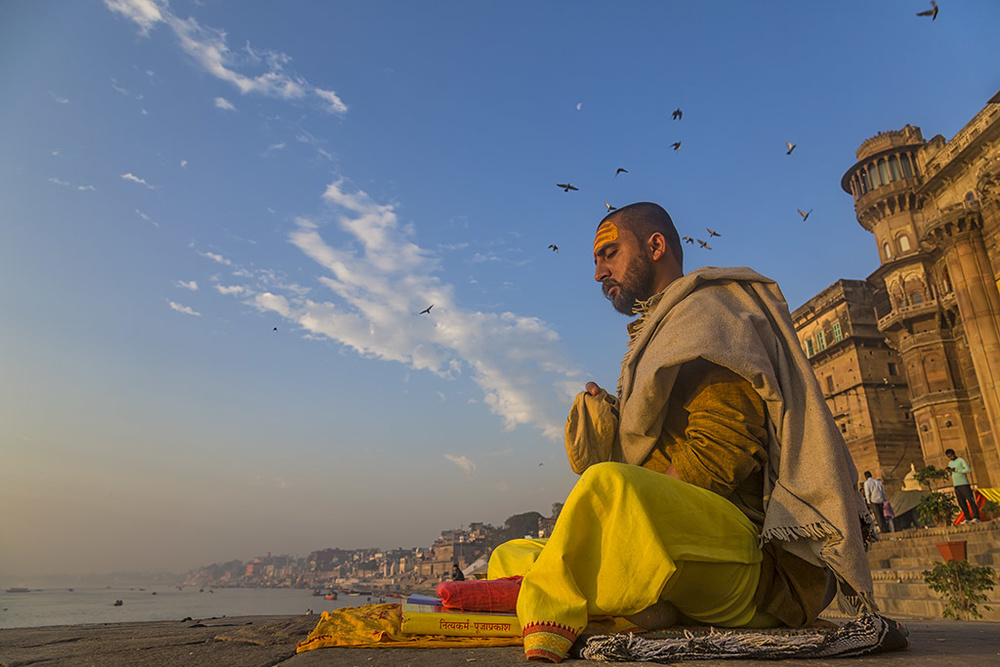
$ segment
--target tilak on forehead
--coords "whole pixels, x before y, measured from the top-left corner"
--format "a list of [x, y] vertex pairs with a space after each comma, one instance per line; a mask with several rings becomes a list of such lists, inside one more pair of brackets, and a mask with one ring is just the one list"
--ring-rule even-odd
[[594, 242], [594, 252], [597, 253], [600, 248], [606, 244], [617, 240], [619, 236], [619, 231], [617, 226], [609, 220], [602, 223], [597, 230]]

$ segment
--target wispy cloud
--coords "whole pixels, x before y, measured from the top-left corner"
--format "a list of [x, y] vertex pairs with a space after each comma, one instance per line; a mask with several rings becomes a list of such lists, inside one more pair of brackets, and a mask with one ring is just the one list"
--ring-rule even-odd
[[215, 288], [220, 294], [227, 295], [237, 295], [244, 294], [250, 290], [245, 286], [240, 285], [226, 286], [216, 283]]
[[181, 288], [186, 289], [192, 291], [198, 291], [199, 287], [196, 281], [192, 280], [190, 281], [175, 281], [175, 285]]
[[[226, 34], [223, 30], [202, 26], [195, 18], [181, 19], [171, 12], [166, 0], [105, 0], [105, 4], [110, 10], [126, 17], [138, 25], [143, 35], [160, 23], [166, 24], [178, 39], [182, 49], [210, 74], [233, 85], [243, 94], [258, 94], [279, 99], [300, 101], [310, 98], [315, 98], [328, 113], [345, 114], [348, 108], [335, 92], [315, 86], [302, 77], [288, 71], [291, 58], [287, 55], [276, 51], [253, 49], [248, 45], [236, 53], [226, 45]], [[252, 73], [243, 73], [242, 69], [257, 70]]]
[[195, 316], [201, 316], [201, 313], [198, 312], [187, 306], [177, 303], [173, 301], [168, 301], [169, 307], [173, 310], [185, 314]]
[[[245, 291], [238, 297], [262, 311], [275, 312], [305, 330], [310, 337], [334, 340], [365, 357], [397, 362], [450, 379], [468, 373], [483, 392], [483, 402], [502, 419], [507, 430], [522, 424], [533, 424], [554, 440], [561, 439], [566, 405], [581, 384], [582, 373], [565, 355], [556, 333], [544, 321], [507, 312], [496, 313], [468, 310], [456, 303], [451, 285], [443, 284], [437, 276], [440, 259], [413, 241], [413, 229], [399, 222], [394, 206], [375, 203], [364, 191], [346, 189], [340, 180], [328, 186], [322, 199], [335, 210], [338, 226], [353, 239], [346, 247], [331, 246], [323, 237], [319, 223], [299, 217], [289, 241], [326, 271], [318, 280], [334, 297], [327, 301], [305, 294], [300, 286], [283, 286], [261, 274], [238, 269]], [[430, 316], [415, 315], [430, 303], [436, 304]]]
[[70, 103], [69, 99], [61, 97], [50, 91], [49, 95], [59, 104], [65, 105]]
[[214, 106], [217, 108], [229, 111], [235, 111], [236, 109], [234, 105], [228, 100], [220, 96], [214, 99]]
[[468, 475], [470, 475], [476, 471], [476, 464], [465, 456], [459, 456], [448, 454], [443, 455], [445, 459], [453, 463], [463, 470]]
[[129, 172], [121, 175], [122, 179], [136, 183], [144, 186], [150, 189], [155, 189], [156, 186], [150, 184], [142, 178], [139, 177]]
[[55, 177], [51, 177], [46, 180], [52, 183], [60, 186], [67, 187], [74, 187], [78, 191], [96, 191], [96, 187], [92, 185], [80, 185], [74, 186], [70, 183], [62, 180]]
[[139, 217], [153, 225], [158, 228], [161, 226], [149, 216], [137, 208], [135, 212], [140, 216]]
[[181, 160], [180, 163], [179, 162], [181, 168], [186, 168], [187, 164], [188, 164], [188, 160], [184, 159], [186, 160]]
[[116, 79], [112, 77], [111, 84], [113, 89], [125, 96], [131, 97], [131, 93], [126, 89], [118, 84]]
[[225, 258], [221, 255], [216, 253], [208, 252], [204, 252], [198, 251], [198, 254], [211, 260], [217, 263], [222, 264], [228, 266], [232, 264], [230, 260]]
[[265, 157], [269, 156], [271, 153], [275, 152], [280, 151], [286, 148], [286, 142], [280, 142], [269, 146], [263, 151], [262, 156]]
[[52, 178], [48, 179], [50, 183], [63, 186], [65, 188], [74, 187], [81, 192], [97, 192], [97, 188], [92, 185], [79, 185], [75, 186], [71, 183], [64, 181], [53, 176]]
[[151, 27], [164, 19], [161, 8], [166, 6], [165, 2], [161, 4], [155, 0], [104, 0], [107, 7], [128, 17], [140, 26], [142, 34], [147, 34]]

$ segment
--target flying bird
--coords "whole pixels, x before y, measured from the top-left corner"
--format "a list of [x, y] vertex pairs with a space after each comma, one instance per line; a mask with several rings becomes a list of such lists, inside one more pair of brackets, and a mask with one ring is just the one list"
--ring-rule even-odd
[[802, 216], [804, 222], [805, 221], [806, 221], [811, 213], [813, 209], [811, 209], [807, 212], [803, 212], [801, 209], [797, 209], [798, 213]]
[[613, 211], [617, 210], [617, 207], [613, 206], [606, 202], [605, 201], [605, 206], [606, 206], [609, 213]]
[[687, 243], [691, 244], [695, 243], [693, 238], [688, 236], [684, 236], [683, 238], [682, 236], [683, 241]]
[[789, 142], [785, 142], [788, 149], [786, 153], [786, 155], [790, 155], [797, 145], [798, 144], [793, 144]]
[[671, 145], [676, 153], [679, 149], [682, 143], [679, 141], [672, 144]]
[[574, 191], [578, 191], [578, 188], [568, 183], [564, 184], [557, 184], [557, 187], [563, 188], [565, 192], [568, 192], [572, 190]]
[[711, 250], [711, 248], [706, 242], [701, 240], [702, 239], [696, 239], [700, 246], [706, 249]]
[[705, 229], [709, 232], [710, 238], [714, 236], [717, 237], [721, 237], [721, 234], [709, 228]]
[[426, 309], [419, 312], [418, 314], [420, 315], [427, 314], [429, 315], [431, 310], [434, 306], [434, 304], [429, 305]]
[[678, 120], [682, 119], [682, 112], [680, 108], [678, 108], [672, 112], [672, 120]]
[[621, 173], [629, 173], [627, 169], [623, 168], [619, 168], [616, 170], [615, 177], [616, 177]]
[[916, 14], [918, 17], [923, 16], [932, 16], [932, 21], [936, 19], [938, 12], [938, 8], [937, 4], [935, 0], [931, 0], [932, 9], [923, 11]]
[[547, 247], [550, 249], [554, 252], [557, 253], [559, 252], [559, 247], [553, 244], [551, 244]]
[[277, 332], [275, 331], [278, 331], [278, 329], [279, 328], [275, 327], [274, 326], [273, 331]]

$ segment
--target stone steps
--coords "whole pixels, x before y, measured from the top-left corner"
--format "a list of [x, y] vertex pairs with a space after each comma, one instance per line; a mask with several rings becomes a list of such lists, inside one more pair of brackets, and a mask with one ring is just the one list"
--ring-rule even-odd
[[[931, 590], [924, 581], [922, 573], [928, 567], [911, 568], [873, 571], [874, 594], [879, 607], [890, 616], [894, 613], [927, 618], [941, 618], [944, 604], [935, 592]], [[983, 605], [978, 605], [983, 620], [1000, 621], [1000, 584], [991, 591], [987, 591], [988, 600], [985, 605], [992, 606], [992, 610], [985, 609]]]
[[[988, 600], [985, 604], [994, 608], [989, 611], [979, 604], [979, 610], [985, 620], [1000, 622], [1000, 521], [958, 527], [918, 529], [883, 535], [883, 540], [871, 546], [868, 556], [871, 567], [876, 601], [882, 611], [888, 615], [900, 618], [940, 618], [944, 605], [938, 596], [924, 582], [922, 573], [943, 560], [934, 543], [948, 541], [967, 541], [967, 560], [974, 565], [988, 565], [998, 570], [998, 580], [995, 589], [987, 592]], [[838, 617], [835, 604], [825, 612], [825, 616]]]

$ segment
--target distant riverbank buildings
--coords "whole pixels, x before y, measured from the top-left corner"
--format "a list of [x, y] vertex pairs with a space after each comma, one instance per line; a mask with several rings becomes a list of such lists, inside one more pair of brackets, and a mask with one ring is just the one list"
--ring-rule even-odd
[[925, 141], [919, 128], [910, 125], [866, 139], [856, 151], [857, 162], [846, 172], [840, 184], [854, 199], [858, 222], [875, 237], [881, 265], [866, 280], [840, 280], [794, 311], [792, 321], [860, 473], [868, 469], [892, 491], [898, 489], [911, 465], [945, 467], [949, 447], [971, 463], [973, 484], [1000, 487], [1000, 92], [950, 141], [939, 135]]

